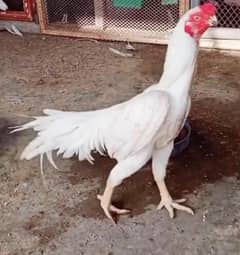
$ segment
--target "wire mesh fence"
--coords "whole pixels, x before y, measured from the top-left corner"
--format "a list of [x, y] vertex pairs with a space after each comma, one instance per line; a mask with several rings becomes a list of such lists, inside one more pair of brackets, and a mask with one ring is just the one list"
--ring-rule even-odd
[[82, 36], [86, 35], [103, 39], [105, 37], [113, 39], [113, 40], [126, 39], [139, 36], [140, 41], [141, 37], [158, 38], [166, 36], [175, 26], [179, 18], [180, 13], [182, 9], [182, 1], [174, 0], [38, 0], [41, 6], [40, 10], [45, 31], [50, 30], [48, 31], [54, 30], [55, 34], [64, 35], [67, 31], [69, 35], [78, 36]]
[[[175, 26], [179, 18], [189, 7], [193, 1], [187, 0], [37, 0], [39, 6], [38, 10], [40, 17], [40, 24], [43, 32], [50, 34], [92, 38], [112, 40], [132, 41], [158, 43], [166, 43], [170, 33]], [[218, 13], [219, 28], [240, 28], [240, 0], [216, 0], [219, 6]], [[209, 0], [193, 0], [199, 4]]]

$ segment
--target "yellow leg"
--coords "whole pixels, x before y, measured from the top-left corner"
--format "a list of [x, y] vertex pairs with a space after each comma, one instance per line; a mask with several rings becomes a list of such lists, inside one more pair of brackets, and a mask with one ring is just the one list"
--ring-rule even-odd
[[117, 214], [125, 214], [130, 212], [130, 210], [124, 209], [120, 209], [116, 207], [111, 204], [111, 199], [114, 189], [114, 188], [110, 183], [108, 180], [104, 193], [102, 194], [104, 195], [99, 195], [96, 197], [100, 200], [100, 204], [102, 208], [103, 209], [106, 216], [115, 224], [115, 221], [114, 221], [110, 212], [113, 212]]
[[107, 181], [106, 187], [104, 192], [103, 195], [99, 195], [96, 197], [100, 200], [100, 204], [105, 213], [107, 217], [113, 221], [115, 223], [111, 215], [111, 211], [117, 214], [125, 214], [131, 212], [128, 210], [124, 209], [120, 209], [112, 205], [111, 204], [111, 198], [115, 187], [121, 184], [124, 179], [130, 176], [136, 172], [150, 159], [151, 155], [151, 147], [150, 147], [138, 154], [130, 156], [127, 158], [123, 160], [118, 162], [111, 171]]
[[158, 187], [160, 193], [161, 199], [161, 201], [159, 205], [158, 204], [158, 209], [162, 209], [164, 207], [166, 208], [169, 214], [170, 218], [174, 218], [174, 209], [179, 210], [180, 210], [193, 214], [193, 210], [189, 208], [181, 205], [178, 203], [182, 203], [186, 201], [186, 199], [173, 200], [169, 193], [164, 180], [166, 175], [166, 170], [169, 158], [171, 154], [173, 147], [173, 141], [166, 146], [161, 149], [156, 149], [153, 151], [152, 164], [153, 171], [153, 175]]
[[160, 178], [155, 180], [159, 189], [161, 198], [161, 201], [157, 208], [157, 209], [161, 209], [164, 207], [166, 208], [169, 214], [170, 218], [173, 218], [174, 216], [174, 209], [184, 211], [188, 213], [193, 215], [194, 213], [192, 209], [188, 207], [179, 204], [186, 201], [186, 199], [173, 200], [170, 195], [167, 189], [164, 179], [163, 179]]

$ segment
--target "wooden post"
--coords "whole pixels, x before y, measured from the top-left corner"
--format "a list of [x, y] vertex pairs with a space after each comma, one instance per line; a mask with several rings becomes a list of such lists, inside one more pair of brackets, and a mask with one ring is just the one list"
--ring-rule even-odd
[[181, 17], [190, 7], [190, 0], [179, 0], [179, 16]]
[[104, 21], [103, 19], [104, 15], [104, 5], [103, 1], [105, 0], [94, 0], [95, 17], [95, 24], [97, 28], [102, 29], [103, 29]]

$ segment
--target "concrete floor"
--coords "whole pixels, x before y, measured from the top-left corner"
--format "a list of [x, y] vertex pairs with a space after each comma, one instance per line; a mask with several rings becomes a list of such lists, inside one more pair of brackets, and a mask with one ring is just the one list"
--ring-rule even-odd
[[193, 102], [190, 120], [193, 129], [190, 147], [180, 156], [171, 160], [168, 171], [167, 185], [174, 198], [188, 197], [187, 204], [196, 210], [194, 217], [178, 212], [175, 220], [170, 220], [166, 211], [156, 211], [155, 207], [159, 201], [159, 195], [152, 178], [149, 164], [141, 171], [126, 181], [114, 193], [114, 202], [132, 209], [132, 215], [120, 217], [117, 226], [113, 226], [104, 216], [95, 195], [104, 189], [105, 181], [114, 161], [98, 156], [94, 167], [86, 162], [79, 162], [75, 159], [68, 160], [56, 159], [61, 171], [53, 170], [46, 162], [45, 169], [47, 189], [43, 187], [37, 159], [27, 162], [17, 160], [25, 144], [33, 137], [33, 133], [29, 131], [12, 135], [8, 135], [8, 127], [27, 121], [23, 116], [40, 114], [43, 108], [52, 108], [79, 111], [107, 106], [130, 98], [159, 79], [161, 73], [166, 47], [135, 44], [137, 50], [132, 58], [125, 58], [115, 55], [109, 51], [109, 47], [124, 49], [124, 43], [97, 42], [35, 35], [25, 35], [23, 39], [6, 33], [1, 33], [0, 42], [1, 47], [0, 84], [1, 91], [0, 104], [0, 190], [0, 255], [45, 254], [73, 255], [77, 254], [130, 255], [162, 254], [167, 255], [204, 255], [208, 254], [223, 255], [229, 254], [234, 255], [240, 254], [240, 195], [239, 164], [240, 142], [239, 126], [240, 122], [240, 57], [214, 51], [201, 51], [193, 86]]

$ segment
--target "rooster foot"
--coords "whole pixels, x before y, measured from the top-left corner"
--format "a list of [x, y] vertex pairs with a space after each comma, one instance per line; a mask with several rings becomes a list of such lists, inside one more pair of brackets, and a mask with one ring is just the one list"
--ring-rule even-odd
[[160, 210], [164, 207], [166, 208], [169, 214], [170, 218], [173, 218], [174, 216], [174, 209], [184, 211], [190, 214], [194, 215], [194, 213], [192, 209], [188, 207], [179, 204], [182, 203], [183, 203], [187, 200], [185, 199], [172, 200], [172, 198], [170, 197], [166, 198], [163, 198], [157, 208], [159, 210]]
[[111, 204], [109, 204], [107, 200], [106, 201], [102, 195], [97, 195], [97, 197], [100, 201], [100, 204], [106, 216], [115, 224], [116, 224], [116, 223], [111, 214], [111, 212], [112, 212], [119, 215], [124, 214], [130, 213], [130, 210], [126, 209], [120, 209]]

